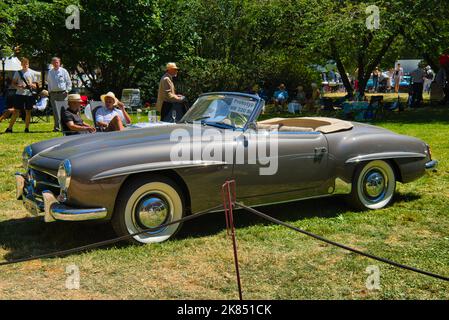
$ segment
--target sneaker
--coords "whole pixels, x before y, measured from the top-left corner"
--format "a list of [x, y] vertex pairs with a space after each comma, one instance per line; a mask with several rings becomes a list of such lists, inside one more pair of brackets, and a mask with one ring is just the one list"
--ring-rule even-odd
[[29, 133], [30, 132], [28, 128], [25, 128], [24, 132], [27, 133]]
[[13, 133], [13, 132], [11, 128], [7, 128], [5, 132], [6, 133]]

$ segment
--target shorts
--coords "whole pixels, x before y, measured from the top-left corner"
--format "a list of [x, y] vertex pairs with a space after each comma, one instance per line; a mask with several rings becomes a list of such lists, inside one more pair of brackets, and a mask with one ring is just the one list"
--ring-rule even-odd
[[33, 96], [17, 95], [15, 95], [14, 100], [14, 109], [17, 110], [32, 110], [35, 103], [35, 100]]

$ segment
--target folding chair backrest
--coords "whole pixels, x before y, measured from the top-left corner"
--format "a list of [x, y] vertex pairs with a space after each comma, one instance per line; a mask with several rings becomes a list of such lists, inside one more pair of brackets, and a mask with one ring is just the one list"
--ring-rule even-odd
[[96, 113], [99, 109], [99, 108], [103, 106], [103, 103], [100, 101], [91, 101], [90, 104], [91, 111], [93, 119], [93, 123], [95, 128], [99, 129], [96, 122]]

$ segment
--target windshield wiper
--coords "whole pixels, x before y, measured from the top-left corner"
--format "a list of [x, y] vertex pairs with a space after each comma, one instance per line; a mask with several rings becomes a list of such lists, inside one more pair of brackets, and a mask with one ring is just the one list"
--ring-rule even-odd
[[235, 129], [235, 126], [222, 122], [209, 122], [205, 121], [204, 124], [207, 125], [216, 127], [221, 128]]
[[192, 123], [200, 121], [209, 119], [210, 118], [212, 117], [210, 116], [204, 116], [200, 117], [196, 119], [188, 121], [186, 119], [185, 123]]

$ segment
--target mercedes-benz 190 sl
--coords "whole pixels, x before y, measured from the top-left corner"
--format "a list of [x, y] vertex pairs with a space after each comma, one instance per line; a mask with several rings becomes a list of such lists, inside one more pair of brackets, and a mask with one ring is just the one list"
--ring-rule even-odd
[[17, 197], [34, 216], [43, 216], [46, 222], [98, 220], [111, 221], [116, 233], [121, 236], [149, 231], [132, 237], [131, 241], [137, 243], [162, 242], [173, 236], [180, 229], [180, 224], [159, 228], [164, 224], [221, 204], [221, 186], [229, 177], [237, 181], [237, 200], [251, 206], [344, 194], [356, 209], [380, 209], [390, 204], [393, 198], [397, 182], [406, 183], [416, 180], [438, 165], [432, 158], [429, 146], [419, 139], [398, 134], [375, 126], [322, 117], [278, 118], [257, 122], [265, 103], [259, 97], [240, 93], [218, 93], [202, 94], [179, 123], [139, 129], [130, 129], [120, 132], [61, 137], [27, 146], [22, 154], [25, 172], [16, 174]]

